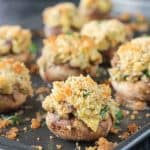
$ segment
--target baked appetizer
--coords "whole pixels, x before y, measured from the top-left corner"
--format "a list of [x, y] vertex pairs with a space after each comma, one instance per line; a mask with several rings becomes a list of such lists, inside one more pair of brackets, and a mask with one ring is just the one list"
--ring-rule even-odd
[[2, 59], [4, 60], [0, 60], [0, 113], [5, 112], [7, 112], [16, 109], [26, 101], [27, 96], [32, 95], [32, 90], [30, 78], [28, 69], [26, 68], [24, 64], [18, 61], [16, 61], [13, 59]]
[[5, 57], [9, 58], [13, 58], [13, 59], [21, 61], [27, 63], [25, 62], [29, 62], [31, 59], [32, 55], [29, 50], [31, 45], [31, 32], [29, 30], [21, 28], [20, 26], [6, 25], [0, 27], [0, 58], [4, 58]]
[[62, 80], [66, 79], [68, 76], [73, 75], [85, 74], [89, 74], [94, 77], [96, 77], [98, 72], [98, 66], [102, 61], [101, 55], [98, 51], [92, 39], [86, 36], [80, 36], [80, 35], [76, 33], [72, 33], [70, 34], [63, 34], [56, 36], [52, 36], [47, 39], [44, 40], [44, 47], [42, 51], [42, 55], [38, 60], [39, 71], [42, 78], [47, 81]]
[[105, 84], [98, 85], [94, 80], [88, 76], [87, 77], [81, 76], [73, 76], [64, 81], [57, 81], [53, 82], [53, 86], [52, 93], [48, 96], [46, 98], [43, 103], [43, 108], [48, 112], [46, 118], [46, 123], [51, 132], [60, 137], [64, 139], [70, 140], [74, 140], [78, 141], [81, 140], [88, 141], [95, 140], [102, 136], [106, 136], [109, 132], [113, 124], [114, 123], [120, 121], [122, 114], [116, 102], [111, 99], [111, 90], [109, 86]]
[[100, 52], [102, 52], [102, 53], [104, 57], [104, 61], [107, 62], [111, 59], [114, 53], [120, 44], [125, 42], [130, 39], [132, 35], [131, 33], [124, 24], [117, 20], [113, 19], [109, 20], [99, 21], [92, 21], [84, 25], [82, 29], [81, 30], [81, 34], [84, 35], [91, 37], [95, 42]]
[[79, 9], [80, 14], [82, 17], [86, 22], [90, 20], [101, 19], [108, 18], [109, 14], [111, 10], [112, 6], [111, 0], [80, 0]]
[[69, 2], [64, 2], [66, 3], [60, 3], [54, 6], [46, 8], [43, 13], [43, 21], [45, 28], [44, 26], [45, 35], [48, 36], [53, 35], [57, 35], [63, 32], [68, 32], [73, 30], [77, 30], [81, 27], [82, 23], [82, 20], [78, 14], [77, 8], [76, 7], [73, 3]]
[[116, 91], [117, 100], [121, 103], [132, 109], [142, 110], [142, 109], [146, 108], [146, 104], [150, 102], [150, 37], [142, 37], [134, 39], [132, 41], [125, 44], [121, 46], [114, 57], [112, 61], [112, 68], [109, 70], [111, 78], [111, 82], [113, 87]]

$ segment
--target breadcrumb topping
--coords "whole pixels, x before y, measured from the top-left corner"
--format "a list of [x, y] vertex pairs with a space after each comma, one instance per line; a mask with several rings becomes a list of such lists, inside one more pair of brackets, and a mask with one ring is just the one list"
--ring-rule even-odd
[[128, 40], [127, 39], [131, 33], [132, 32], [129, 32], [124, 24], [117, 20], [113, 19], [112, 20], [96, 21], [92, 21], [84, 25], [82, 29], [81, 30], [81, 34], [84, 35], [91, 37], [95, 42], [101, 52], [102, 51], [107, 50], [107, 49], [115, 47], [121, 43], [123, 43]]
[[46, 8], [43, 13], [43, 20], [44, 24], [48, 27], [62, 27], [62, 29], [64, 32], [70, 30], [71, 27], [80, 28], [80, 27], [82, 24], [82, 20], [79, 19], [79, 17], [78, 12], [76, 7], [73, 3], [67, 2], [63, 3], [61, 3], [51, 7]]
[[89, 13], [93, 11], [96, 12], [94, 11], [101, 13], [101, 14], [108, 13], [111, 9], [112, 5], [110, 0], [81, 0], [79, 6], [79, 10], [81, 14], [81, 15], [85, 16], [89, 14], [91, 14]]
[[16, 61], [12, 59], [2, 59], [4, 60], [0, 60], [0, 89], [0, 93], [5, 94], [12, 94], [15, 90], [19, 90], [22, 93], [31, 95], [32, 94], [32, 90], [30, 78], [28, 69], [26, 68], [24, 64], [18, 61]]
[[92, 67], [97, 65], [101, 63], [102, 62], [102, 58], [100, 53], [98, 51], [92, 39], [86, 36], [80, 36], [79, 34], [73, 33], [71, 34], [62, 34], [56, 37], [56, 36], [51, 37], [45, 40], [44, 41], [44, 46], [41, 58], [38, 60], [38, 64], [40, 69], [47, 68], [52, 65], [54, 64], [58, 65], [67, 63], [68, 64], [72, 67], [81, 69], [82, 70], [91, 69]]
[[94, 131], [96, 132], [97, 129], [100, 121], [105, 119], [109, 117], [110, 113], [115, 119], [115, 115], [118, 110], [119, 110], [118, 106], [111, 98], [111, 90], [109, 86], [105, 84], [103, 84], [99, 85], [88, 76], [87, 77], [81, 76], [77, 77], [69, 77], [65, 82], [63, 81], [59, 82], [59, 81], [54, 82], [53, 85], [52, 93], [48, 96], [46, 98], [44, 102], [43, 103], [43, 108], [48, 111], [51, 112], [56, 112], [60, 117], [65, 118], [69, 113], [73, 113], [74, 116], [81, 120], [89, 127]]
[[20, 52], [24, 52], [28, 50], [29, 50], [29, 46], [31, 45], [31, 33], [28, 29], [24, 29], [19, 26], [7, 25], [2, 25], [4, 26], [0, 26], [0, 55], [4, 55], [12, 53], [17, 54], [22, 53]]
[[134, 39], [132, 41], [125, 44], [121, 46], [117, 52], [118, 61], [117, 62], [116, 66], [109, 70], [112, 80], [125, 80], [134, 82], [139, 80], [148, 81], [149, 81], [150, 77], [150, 37], [142, 37]]

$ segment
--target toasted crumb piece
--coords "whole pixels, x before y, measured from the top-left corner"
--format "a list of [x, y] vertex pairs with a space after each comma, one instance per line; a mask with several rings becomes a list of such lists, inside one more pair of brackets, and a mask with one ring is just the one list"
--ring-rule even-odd
[[45, 87], [39, 87], [35, 92], [35, 94], [40, 94], [49, 93], [50, 92], [49, 88]]
[[123, 110], [123, 116], [125, 117], [129, 115], [130, 113], [131, 112], [127, 110]]
[[90, 147], [86, 147], [85, 150], [97, 150], [97, 147], [95, 146], [92, 147], [91, 145]]
[[50, 140], [54, 139], [54, 137], [52, 136], [50, 136]]
[[92, 147], [91, 146], [86, 148], [86, 150], [113, 150], [117, 145], [117, 143], [113, 143], [109, 141], [105, 138], [102, 137], [100, 138], [99, 139], [96, 143], [96, 146]]
[[105, 138], [101, 137], [98, 141], [97, 143], [98, 145], [98, 149], [96, 150], [113, 150], [116, 146], [118, 144], [114, 143], [113, 143], [109, 141]]
[[33, 145], [32, 147], [36, 150], [43, 150], [43, 147], [39, 145]]
[[114, 134], [118, 134], [120, 130], [120, 128], [116, 128], [112, 127], [110, 131], [110, 133]]
[[138, 125], [134, 123], [128, 125], [128, 131], [131, 133], [129, 134], [133, 134], [138, 131]]
[[130, 135], [129, 132], [125, 131], [127, 132], [123, 132], [120, 136], [119, 134], [119, 138], [123, 140], [127, 139]]
[[33, 74], [38, 74], [39, 70], [38, 65], [36, 64], [31, 64], [29, 67], [30, 73]]
[[24, 132], [27, 132], [27, 127], [25, 127], [23, 128]]
[[37, 141], [41, 140], [39, 139], [41, 138], [37, 137]]
[[61, 150], [62, 149], [62, 145], [61, 144], [57, 144], [56, 147], [57, 150]]
[[0, 119], [0, 129], [5, 128], [8, 126], [12, 124], [12, 122], [10, 120], [6, 119]]
[[133, 114], [131, 114], [130, 117], [131, 120], [135, 120], [136, 116]]
[[7, 132], [6, 133], [6, 138], [14, 140], [14, 138], [15, 140], [18, 134], [19, 130], [19, 129], [15, 127], [13, 127]]
[[133, 111], [133, 113], [134, 115], [138, 115], [140, 113], [137, 111]]
[[40, 127], [41, 126], [41, 122], [36, 118], [33, 118], [31, 121], [31, 127], [32, 129], [36, 129]]

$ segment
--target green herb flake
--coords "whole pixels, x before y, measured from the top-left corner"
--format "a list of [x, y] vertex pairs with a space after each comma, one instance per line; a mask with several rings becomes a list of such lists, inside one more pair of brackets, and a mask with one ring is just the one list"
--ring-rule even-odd
[[65, 33], [65, 34], [70, 35], [74, 34], [73, 33], [72, 31], [68, 31], [66, 32]]
[[30, 46], [29, 51], [34, 54], [37, 53], [38, 47], [35, 43], [32, 43]]
[[85, 98], [89, 96], [91, 92], [85, 89], [83, 91], [83, 97]]
[[123, 114], [121, 110], [120, 110], [115, 114], [116, 120], [115, 125], [121, 124], [120, 123], [120, 122], [123, 118]]
[[146, 77], [150, 77], [150, 71], [149, 70], [144, 70], [143, 72], [145, 76], [146, 74]]
[[105, 118], [106, 114], [109, 110], [109, 108], [106, 104], [101, 110], [100, 112], [100, 116], [103, 118]]
[[22, 118], [21, 120], [20, 116], [16, 115], [6, 116], [2, 115], [2, 118], [9, 120], [12, 122], [12, 125], [18, 125], [22, 123]]
[[128, 75], [123, 75], [123, 79], [128, 79], [126, 78], [130, 76]]

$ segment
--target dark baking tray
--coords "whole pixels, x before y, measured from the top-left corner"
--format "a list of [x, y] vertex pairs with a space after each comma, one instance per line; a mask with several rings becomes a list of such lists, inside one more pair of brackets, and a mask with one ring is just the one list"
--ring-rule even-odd
[[[4, 137], [0, 137], [0, 149], [13, 150], [20, 150], [33, 149], [32, 145], [40, 145], [42, 146], [44, 150], [55, 150], [56, 148], [56, 144], [61, 144], [63, 148], [63, 150], [71, 150], [75, 149], [76, 145], [76, 142], [68, 141], [63, 140], [56, 137], [47, 129], [46, 125], [43, 125], [41, 128], [33, 130], [32, 131], [30, 127], [31, 121], [25, 121], [25, 122], [19, 125], [18, 127], [20, 130], [18, 137], [19, 141], [20, 142], [8, 140]], [[127, 117], [122, 121], [120, 127], [121, 125], [122, 132], [127, 130], [127, 126], [128, 124], [133, 122], [140, 126], [142, 128], [136, 134], [128, 138], [127, 140], [121, 141], [116, 134], [109, 134], [107, 138], [111, 141], [119, 143], [116, 149], [116, 150], [120, 150], [121, 149], [126, 150], [130, 149], [141, 150], [149, 150], [150, 148], [150, 118], [146, 117], [145, 116], [146, 113], [150, 113], [150, 110], [146, 110], [139, 113], [138, 118], [134, 120], [130, 120], [128, 115], [128, 117]], [[25, 118], [28, 117], [32, 118], [35, 117], [35, 113], [38, 111], [44, 112], [43, 111], [41, 107], [41, 100], [39, 100], [39, 95], [35, 95], [34, 97], [28, 99], [28, 100], [24, 106], [19, 110], [17, 111], [24, 110], [24, 112], [21, 116], [21, 118]], [[51, 84], [44, 83], [38, 75], [32, 75], [32, 80], [34, 89], [43, 86], [47, 87], [51, 87]], [[94, 145], [94, 142], [78, 142], [81, 147], [81, 149], [85, 149], [85, 147], [90, 145]], [[39, 50], [41, 49], [42, 41], [42, 39], [37, 37], [33, 40], [38, 46]], [[29, 130], [25, 133], [23, 130], [24, 127], [28, 127]], [[104, 78], [100, 78], [102, 79], [98, 79], [98, 81], [103, 82], [101, 81], [106, 79]], [[51, 135], [55, 138], [50, 140], [50, 136]], [[38, 141], [37, 138], [41, 138]]]
[[[43, 8], [54, 3], [62, 1], [63, 0], [44, 0], [46, 1], [40, 0], [13, 0], [14, 1], [6, 0], [0, 0], [0, 24], [20, 24], [26, 27], [34, 29], [38, 29], [42, 27], [40, 15]], [[63, 150], [73, 150], [76, 146], [75, 142], [62, 140], [58, 138], [53, 138], [55, 139], [50, 140], [50, 135], [52, 135], [45, 125], [39, 129], [33, 130], [30, 129], [30, 122], [24, 122], [17, 127], [21, 130], [18, 137], [19, 141], [20, 142], [9, 140], [3, 137], [0, 137], [0, 149], [9, 150], [28, 150], [33, 149], [31, 145], [40, 145], [46, 150], [56, 150], [56, 144], [60, 144], [63, 146]], [[130, 137], [126, 140], [122, 141], [118, 138], [118, 135], [110, 134], [108, 135], [108, 139], [114, 142], [119, 143], [115, 150], [129, 150], [127, 149], [136, 150], [150, 150], [150, 118], [145, 117], [145, 113], [150, 113], [150, 111], [148, 110], [139, 113], [140, 118], [131, 121], [128, 117], [123, 120], [121, 124], [121, 128], [125, 131], [128, 123], [136, 122], [141, 128], [137, 133]], [[21, 117], [24, 118], [28, 117], [32, 118], [35, 117], [35, 112], [39, 111], [43, 111], [41, 107], [41, 101], [38, 100], [40, 96], [36, 95], [33, 98], [29, 99], [26, 103], [21, 109], [25, 110]], [[40, 86], [51, 86], [42, 81], [38, 75], [32, 75], [33, 87], [36, 88]], [[82, 150], [86, 146], [93, 145], [95, 142], [78, 142]], [[37, 36], [35, 36], [34, 42], [38, 45], [39, 51], [41, 47], [41, 39]], [[25, 133], [22, 129], [27, 126], [30, 130]], [[25, 109], [26, 106], [33, 106], [29, 109]], [[40, 137], [39, 142], [36, 138]]]

